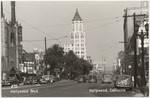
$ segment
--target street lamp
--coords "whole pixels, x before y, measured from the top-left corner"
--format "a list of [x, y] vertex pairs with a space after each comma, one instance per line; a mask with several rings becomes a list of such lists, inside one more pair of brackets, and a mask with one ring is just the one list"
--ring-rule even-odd
[[[135, 35], [139, 36], [139, 37], [141, 40], [141, 44], [142, 54], [141, 58], [142, 64], [142, 72], [141, 77], [142, 75], [142, 82], [144, 87], [146, 82], [145, 79], [145, 72], [144, 59], [144, 39], [146, 35], [148, 38], [149, 25], [150, 24], [146, 23], [145, 28], [146, 33], [145, 31], [144, 33], [142, 28], [140, 31], [141, 32], [139, 32]], [[137, 24], [135, 26], [136, 30], [139, 30], [139, 27]]]

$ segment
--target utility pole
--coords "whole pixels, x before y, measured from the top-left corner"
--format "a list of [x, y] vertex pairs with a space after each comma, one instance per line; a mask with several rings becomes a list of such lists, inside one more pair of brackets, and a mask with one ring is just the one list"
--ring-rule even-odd
[[[125, 16], [122, 17], [133, 17], [133, 26], [134, 26], [134, 32], [133, 32], [133, 44], [134, 44], [134, 88], [136, 88], [136, 83], [137, 83], [137, 49], [136, 48], [137, 48], [137, 41], [136, 41], [137, 40], [137, 34], [136, 33], [138, 32], [136, 31], [136, 16], [145, 16], [145, 14], [141, 14], [141, 15], [135, 15], [135, 13], [133, 15], [128, 15], [128, 16], [125, 15]], [[132, 42], [132, 37], [130, 42]], [[130, 44], [132, 44], [130, 43]], [[127, 53], [126, 54], [127, 54]]]

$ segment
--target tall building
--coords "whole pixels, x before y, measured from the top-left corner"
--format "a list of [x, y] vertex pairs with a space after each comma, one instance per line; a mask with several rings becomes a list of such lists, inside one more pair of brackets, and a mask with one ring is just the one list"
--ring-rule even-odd
[[21, 61], [22, 45], [21, 46], [22, 38], [22, 28], [21, 24], [18, 24], [17, 20], [16, 22], [15, 11], [15, 1], [11, 1], [11, 21], [9, 22], [7, 22], [3, 13], [3, 4], [1, 1], [1, 63], [2, 67], [1, 65], [2, 71], [2, 79], [5, 80], [11, 76], [13, 76], [19, 72], [20, 72], [19, 68], [19, 64]]
[[78, 12], [78, 9], [76, 9], [76, 12], [73, 18], [71, 28], [72, 26], [70, 35], [71, 37], [71, 43], [69, 44], [65, 44], [64, 47], [64, 51], [67, 52], [70, 50], [72, 50], [79, 58], [83, 58], [83, 59], [87, 60], [86, 46], [85, 33], [83, 23], [83, 21], [80, 16]]

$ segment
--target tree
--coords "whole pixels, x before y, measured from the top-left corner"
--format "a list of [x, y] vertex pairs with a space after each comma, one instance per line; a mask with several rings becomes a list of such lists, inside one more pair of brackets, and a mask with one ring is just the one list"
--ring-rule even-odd
[[66, 53], [65, 58], [65, 67], [67, 75], [69, 74], [70, 78], [71, 79], [75, 79], [73, 78], [80, 76], [78, 75], [83, 75], [88, 74], [93, 67], [90, 63], [85, 60], [81, 58], [79, 58], [72, 52], [74, 51], [68, 51], [70, 52]]
[[79, 58], [73, 53], [74, 52], [70, 50], [69, 52], [64, 55], [64, 58], [65, 66], [64, 66], [66, 71], [65, 72], [66, 75], [69, 75], [67, 74], [72, 75], [73, 69], [74, 69], [74, 65], [75, 61]]
[[63, 62], [63, 58], [64, 52], [62, 47], [57, 44], [54, 44], [53, 46], [47, 49], [45, 54], [44, 57], [44, 61], [47, 66], [49, 63], [50, 67], [50, 70], [53, 75], [54, 73], [54, 69], [56, 68], [60, 68], [60, 66], [61, 66]]
[[89, 73], [90, 71], [91, 69], [92, 71], [93, 66], [88, 62], [85, 60], [81, 58], [79, 58], [76, 62], [75, 66], [75, 70], [80, 72], [77, 72], [81, 74], [79, 75], [85, 75]]

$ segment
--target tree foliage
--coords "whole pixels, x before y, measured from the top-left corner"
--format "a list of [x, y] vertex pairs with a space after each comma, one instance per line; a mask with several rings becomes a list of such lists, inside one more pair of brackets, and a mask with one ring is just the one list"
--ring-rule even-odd
[[79, 58], [72, 52], [74, 51], [68, 51], [70, 52], [66, 53], [64, 59], [65, 57], [65, 62], [64, 60], [65, 64], [66, 73], [70, 75], [70, 78], [74, 78], [78, 76], [79, 75], [83, 75], [88, 74], [91, 69], [92, 71], [92, 65], [85, 60], [81, 58]]
[[53, 70], [54, 70], [54, 68], [60, 67], [58, 66], [62, 64], [60, 63], [63, 63], [63, 58], [64, 52], [62, 47], [57, 44], [54, 44], [53, 46], [47, 49], [45, 54], [44, 57], [45, 64], [48, 65], [49, 64], [50, 65], [50, 69]]
[[51, 67], [50, 68], [51, 71], [54, 71], [55, 68], [63, 69], [60, 71], [62, 71], [61, 73], [66, 76], [68, 76], [68, 77], [73, 79], [74, 78], [78, 76], [79, 75], [83, 75], [88, 74], [91, 69], [92, 71], [92, 65], [88, 62], [85, 60], [81, 58], [79, 58], [75, 55], [73, 51], [70, 51], [64, 54], [63, 48], [56, 44], [52, 46], [53, 47], [48, 48], [45, 55], [44, 54], [44, 59], [46, 66], [48, 63]]

